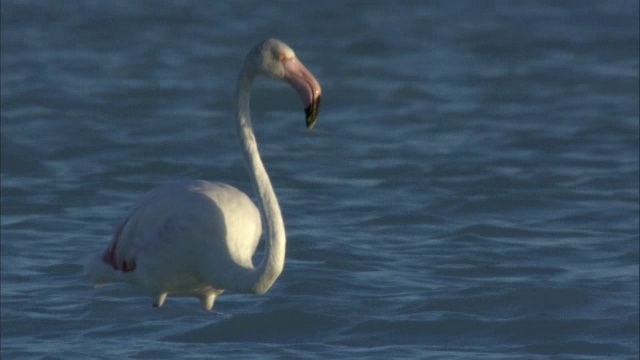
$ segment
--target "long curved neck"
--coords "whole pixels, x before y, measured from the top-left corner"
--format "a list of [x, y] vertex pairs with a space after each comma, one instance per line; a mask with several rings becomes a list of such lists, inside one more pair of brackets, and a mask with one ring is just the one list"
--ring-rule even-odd
[[259, 207], [266, 225], [267, 235], [264, 256], [257, 268], [251, 274], [244, 285], [245, 290], [259, 294], [266, 292], [276, 280], [282, 271], [284, 265], [286, 242], [285, 228], [279, 204], [267, 173], [259, 153], [250, 117], [250, 100], [252, 84], [255, 76], [243, 68], [238, 82], [237, 93], [237, 128], [241, 149], [250, 174], [254, 190], [258, 197]]

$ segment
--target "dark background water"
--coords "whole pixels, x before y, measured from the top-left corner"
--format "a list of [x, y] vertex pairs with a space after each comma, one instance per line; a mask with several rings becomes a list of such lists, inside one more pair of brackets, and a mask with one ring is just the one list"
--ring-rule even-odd
[[[639, 348], [639, 75], [638, 1], [576, 2], [372, 2], [346, 1], [308, 2], [82, 1], [58, 2], [2, 0], [1, 46], [2, 186], [1, 297], [2, 358], [353, 358], [638, 358]], [[152, 309], [149, 297], [126, 284], [94, 289], [81, 276], [83, 259], [105, 248], [114, 225], [137, 198], [157, 184], [186, 177], [225, 181], [251, 194], [248, 177], [237, 148], [233, 123], [233, 86], [241, 61], [252, 44], [271, 35], [289, 43], [323, 85], [323, 104], [315, 132], [306, 134], [298, 98], [289, 87], [260, 80], [254, 92], [253, 114], [262, 153], [283, 208], [288, 235], [286, 268], [276, 285], [263, 297], [225, 294], [216, 302], [215, 314], [204, 313], [193, 299], [169, 298], [163, 309]]]

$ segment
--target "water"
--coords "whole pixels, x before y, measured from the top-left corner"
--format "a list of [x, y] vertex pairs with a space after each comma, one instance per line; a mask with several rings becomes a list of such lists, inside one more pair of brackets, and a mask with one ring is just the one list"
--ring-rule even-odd
[[[346, 358], [637, 358], [639, 353], [639, 67], [638, 2], [307, 2], [198, 2], [180, 1], [38, 2], [2, 0], [2, 262], [2, 359]], [[150, 297], [124, 284], [94, 290], [81, 275], [83, 258], [105, 249], [113, 228], [135, 200], [152, 187], [179, 178], [201, 178], [224, 181], [252, 193], [236, 142], [233, 124], [233, 84], [243, 56], [257, 40], [271, 35], [288, 42], [324, 86], [321, 114], [313, 134], [306, 133], [301, 105], [291, 88], [265, 80], [256, 85], [253, 110], [261, 150], [283, 208], [288, 234], [286, 271], [265, 296], [224, 293], [212, 313], [205, 313], [194, 298], [169, 298], [163, 309], [152, 309]]]

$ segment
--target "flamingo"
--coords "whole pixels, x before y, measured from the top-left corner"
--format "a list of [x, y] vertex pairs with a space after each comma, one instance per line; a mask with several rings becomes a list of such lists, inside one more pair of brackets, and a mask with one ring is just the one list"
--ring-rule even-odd
[[[116, 229], [106, 250], [101, 254], [91, 257], [85, 266], [85, 274], [96, 287], [112, 282], [127, 282], [141, 287], [153, 297], [153, 307], [162, 307], [168, 295], [197, 297], [206, 311], [212, 310], [216, 297], [226, 290], [242, 293], [262, 294], [269, 290], [283, 270], [285, 258], [286, 234], [279, 203], [259, 153], [250, 117], [250, 99], [252, 83], [257, 76], [263, 75], [288, 82], [296, 91], [304, 104], [307, 128], [312, 129], [318, 115], [321, 93], [321, 88], [317, 80], [298, 59], [291, 47], [276, 39], [267, 39], [254, 46], [246, 56], [238, 78], [236, 93], [237, 105], [236, 111], [237, 133], [243, 154], [258, 201], [258, 209], [248, 196], [236, 188], [226, 184], [199, 180], [183, 180], [155, 188], [142, 197]], [[266, 225], [266, 237], [263, 258], [255, 268], [252, 260], [262, 233], [261, 212]]]

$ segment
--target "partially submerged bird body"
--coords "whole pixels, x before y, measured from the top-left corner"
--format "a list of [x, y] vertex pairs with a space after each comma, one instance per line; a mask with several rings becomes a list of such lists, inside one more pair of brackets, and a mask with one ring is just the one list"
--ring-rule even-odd
[[218, 295], [225, 289], [248, 292], [234, 275], [253, 271], [252, 257], [258, 244], [262, 230], [259, 210], [244, 193], [229, 185], [198, 180], [186, 180], [159, 187], [146, 194], [134, 207], [127, 218], [118, 227], [109, 246], [100, 259], [92, 263], [91, 276], [97, 285], [117, 281], [125, 281], [138, 284], [152, 293], [156, 298], [155, 305], [161, 307], [167, 294], [198, 297], [203, 302], [208, 302], [210, 296]]

